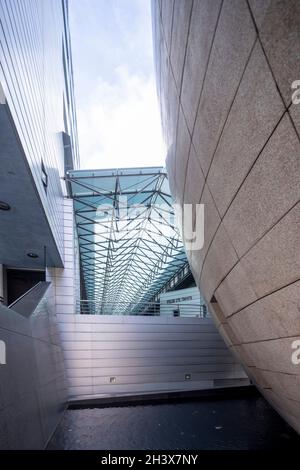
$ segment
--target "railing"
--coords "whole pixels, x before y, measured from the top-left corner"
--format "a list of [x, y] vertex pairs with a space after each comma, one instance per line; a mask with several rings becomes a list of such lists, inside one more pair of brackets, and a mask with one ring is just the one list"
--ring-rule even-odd
[[128, 315], [151, 316], [158, 316], [191, 317], [205, 318], [209, 315], [205, 304], [195, 303], [165, 303], [153, 302], [149, 303], [143, 302], [136, 304], [137, 303], [121, 302], [123, 303], [115, 302], [100, 302], [84, 300], [77, 301], [76, 314], [104, 315]]
[[28, 318], [34, 311], [37, 306], [44, 295], [50, 284], [51, 283], [42, 281], [39, 282], [20, 297], [18, 299], [8, 306], [8, 308], [13, 310], [22, 315]]

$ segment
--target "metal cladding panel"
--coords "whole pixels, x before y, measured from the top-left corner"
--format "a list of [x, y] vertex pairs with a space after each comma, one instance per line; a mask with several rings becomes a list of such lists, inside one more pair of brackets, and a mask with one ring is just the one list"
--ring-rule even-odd
[[228, 349], [210, 318], [137, 317], [127, 316], [75, 315], [57, 315], [66, 365], [70, 398], [78, 398], [88, 395], [94, 396], [105, 394], [121, 395], [127, 393], [131, 394], [177, 390], [192, 390], [213, 388], [215, 380], [233, 380], [233, 384], [239, 385], [248, 383], [246, 374]]
[[[0, 85], [9, 108], [23, 156], [30, 169], [35, 186], [62, 259], [63, 259], [63, 197], [65, 190], [61, 179], [64, 175], [64, 163], [65, 156], [62, 132], [69, 134], [73, 157], [73, 163], [76, 167], [78, 159], [76, 120], [73, 91], [72, 67], [71, 63], [67, 8], [65, 0], [24, 0], [20, 1], [0, 1]], [[43, 173], [48, 182], [46, 191], [42, 180]], [[15, 179], [11, 176], [12, 185]]]

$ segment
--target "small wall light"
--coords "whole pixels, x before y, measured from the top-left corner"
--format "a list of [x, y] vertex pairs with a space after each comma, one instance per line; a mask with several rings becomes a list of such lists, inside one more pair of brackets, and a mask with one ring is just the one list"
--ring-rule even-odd
[[27, 256], [31, 258], [35, 259], [39, 257], [36, 253], [30, 252], [31, 253], [27, 253]]

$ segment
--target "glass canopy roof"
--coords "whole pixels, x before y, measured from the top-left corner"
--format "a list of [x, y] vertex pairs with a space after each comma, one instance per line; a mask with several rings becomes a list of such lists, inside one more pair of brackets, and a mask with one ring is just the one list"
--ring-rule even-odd
[[110, 170], [77, 170], [66, 173], [70, 192], [73, 198], [79, 245], [82, 272], [87, 300], [94, 302], [96, 306], [96, 313], [103, 313], [103, 306], [109, 305], [110, 313], [134, 312], [141, 304], [149, 301], [187, 261], [179, 232], [174, 223], [174, 214], [166, 171], [160, 167], [150, 168], [116, 169]]

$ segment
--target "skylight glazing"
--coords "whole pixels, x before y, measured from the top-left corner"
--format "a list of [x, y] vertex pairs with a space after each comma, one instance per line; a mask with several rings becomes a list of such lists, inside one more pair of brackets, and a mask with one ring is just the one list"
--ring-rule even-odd
[[87, 299], [95, 304], [95, 313], [104, 313], [108, 307], [111, 313], [134, 313], [141, 304], [148, 302], [187, 261], [179, 232], [174, 223], [174, 211], [166, 171], [160, 167], [88, 171], [84, 170], [70, 171], [67, 176], [70, 192], [73, 198], [84, 284]]

